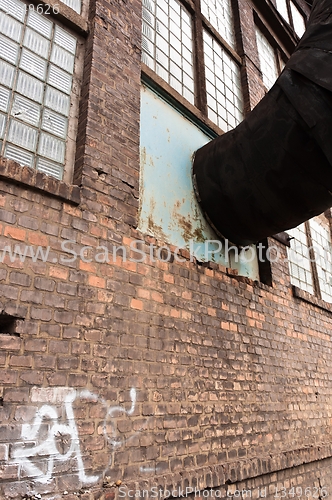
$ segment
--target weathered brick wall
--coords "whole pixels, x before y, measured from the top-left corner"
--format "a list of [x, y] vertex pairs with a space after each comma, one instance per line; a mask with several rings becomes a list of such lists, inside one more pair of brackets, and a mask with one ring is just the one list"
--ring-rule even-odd
[[[3, 389], [0, 410], [0, 498], [16, 499], [37, 493], [53, 499], [111, 499], [123, 492], [157, 486], [162, 489], [197, 488], [248, 488], [293, 484], [331, 488], [331, 313], [292, 296], [287, 263], [282, 260], [272, 265], [273, 287], [237, 277], [233, 271], [213, 264], [206, 266], [190, 261], [186, 252], [182, 252], [183, 261], [125, 262], [119, 254], [115, 262], [103, 263], [87, 258], [71, 260], [69, 250], [79, 252], [83, 247], [124, 246], [129, 254], [132, 240], [143, 240], [139, 249], [149, 255], [151, 244], [157, 248], [164, 244], [135, 231], [138, 212], [140, 49], [140, 1], [114, 1], [97, 3], [86, 56], [86, 72], [91, 68], [90, 79], [85, 74], [76, 177], [81, 189], [69, 187], [2, 160], [0, 164], [0, 246], [20, 244], [51, 249], [46, 262], [5, 258], [0, 269], [0, 310], [18, 319], [12, 330], [1, 333], [0, 380]], [[258, 78], [251, 81], [255, 101], [262, 91]], [[284, 245], [271, 241], [286, 258]]]

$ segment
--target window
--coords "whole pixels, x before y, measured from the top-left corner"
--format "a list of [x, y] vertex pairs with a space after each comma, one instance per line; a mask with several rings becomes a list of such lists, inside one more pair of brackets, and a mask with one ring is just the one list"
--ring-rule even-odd
[[284, 19], [294, 30], [297, 36], [301, 38], [305, 31], [305, 17], [300, 11], [298, 7], [290, 0], [276, 0], [276, 7], [278, 11]]
[[262, 73], [263, 82], [267, 90], [271, 88], [275, 82], [277, 78], [279, 73], [277, 63], [277, 58], [276, 53], [274, 48], [260, 30], [256, 26], [256, 36], [257, 46], [260, 64], [260, 68]]
[[288, 231], [292, 238], [290, 242], [291, 246], [288, 251], [288, 255], [291, 283], [301, 289], [322, 299], [327, 302], [332, 303], [332, 255], [331, 232], [329, 221], [323, 214], [295, 228]]
[[[0, 151], [2, 156], [60, 179], [64, 176], [65, 163], [73, 163], [73, 133], [69, 132], [70, 125], [73, 129], [71, 105], [78, 100], [77, 90], [74, 93], [74, 83], [78, 80], [77, 57], [77, 38], [65, 28], [54, 22], [51, 16], [38, 13], [35, 6], [28, 5], [19, 0], [1, 0], [0, 5]], [[79, 11], [79, 4], [74, 2], [71, 7]]]
[[[193, 11], [189, 11], [179, 0], [143, 0], [142, 49], [142, 62], [152, 70], [191, 104], [195, 106], [214, 123], [225, 131], [235, 127], [243, 118], [243, 99], [240, 78], [240, 59], [235, 50], [236, 46], [230, 0], [203, 0], [194, 4]], [[203, 53], [203, 57], [194, 59], [196, 53]], [[201, 11], [197, 10], [200, 3]]]

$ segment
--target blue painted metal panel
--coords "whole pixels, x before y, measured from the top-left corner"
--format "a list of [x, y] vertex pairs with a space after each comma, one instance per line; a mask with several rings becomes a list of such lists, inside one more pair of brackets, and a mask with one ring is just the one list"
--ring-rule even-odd
[[254, 279], [258, 279], [258, 269], [256, 257], [252, 262], [235, 262], [230, 253], [226, 253], [229, 257], [228, 262], [225, 256], [224, 246], [220, 252], [219, 239], [204, 217], [194, 193], [191, 174], [193, 153], [200, 147], [207, 143], [210, 139], [202, 130], [147, 87], [142, 86], [141, 101], [141, 161], [139, 229], [143, 232], [176, 246], [191, 250], [200, 261], [211, 260], [237, 269], [241, 275], [248, 276]]

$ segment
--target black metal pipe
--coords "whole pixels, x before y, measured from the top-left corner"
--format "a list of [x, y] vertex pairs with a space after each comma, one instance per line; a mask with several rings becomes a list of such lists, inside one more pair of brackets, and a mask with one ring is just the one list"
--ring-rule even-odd
[[291, 228], [312, 217], [321, 213], [332, 205], [332, 0], [318, 0], [314, 5], [305, 34], [273, 87], [242, 123], [233, 130], [215, 139], [196, 152], [193, 168], [194, 183], [197, 196], [207, 218], [220, 235], [239, 245], [246, 245]]

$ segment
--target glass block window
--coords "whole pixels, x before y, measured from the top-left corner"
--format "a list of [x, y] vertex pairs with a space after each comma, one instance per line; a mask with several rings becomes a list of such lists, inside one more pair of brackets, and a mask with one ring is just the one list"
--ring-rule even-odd
[[302, 15], [298, 9], [294, 4], [293, 2], [290, 2], [290, 6], [293, 20], [293, 26], [296, 34], [301, 38], [305, 31], [305, 23], [304, 19]]
[[242, 93], [240, 79], [240, 70], [238, 66], [218, 42], [214, 39], [204, 30], [203, 36], [207, 95], [208, 117], [221, 128], [225, 131], [235, 127], [243, 118], [243, 106]]
[[211, 24], [231, 47], [235, 48], [235, 43], [232, 11], [231, 7], [230, 0], [201, 0], [201, 10], [203, 15], [208, 19]]
[[320, 291], [322, 299], [328, 302], [332, 302], [332, 250], [330, 229], [328, 224], [324, 225], [314, 218], [309, 221], [313, 249], [315, 258], [315, 262], [319, 284]]
[[289, 17], [287, 5], [287, 1], [285, 0], [276, 0], [276, 5], [277, 9], [284, 19], [289, 23]]
[[272, 87], [276, 80], [278, 76], [278, 71], [275, 51], [274, 49], [267, 39], [256, 26], [256, 36], [257, 46], [260, 64], [260, 68], [262, 73], [263, 81], [265, 86], [268, 90]]
[[314, 293], [314, 289], [311, 265], [307, 237], [305, 229], [305, 224], [302, 224], [295, 228], [287, 231], [292, 238], [290, 241], [290, 248], [288, 248], [288, 257], [291, 283], [299, 288], [312, 294]]
[[186, 9], [176, 0], [143, 0], [142, 47], [142, 61], [153, 70], [174, 89], [191, 103], [194, 104], [194, 85], [192, 20]]
[[0, 144], [2, 155], [17, 162], [53, 176], [62, 180], [65, 160], [67, 133], [77, 41], [75, 37], [52, 21], [50, 17], [39, 14], [19, 0], [1, 0], [0, 5]]

